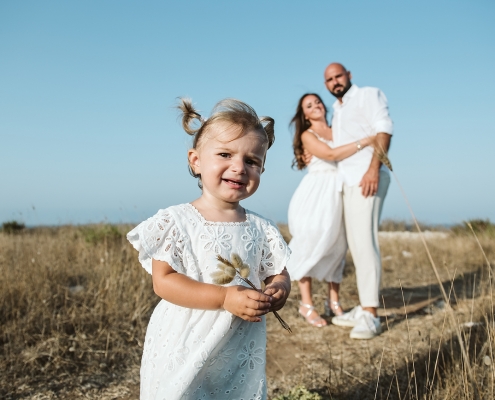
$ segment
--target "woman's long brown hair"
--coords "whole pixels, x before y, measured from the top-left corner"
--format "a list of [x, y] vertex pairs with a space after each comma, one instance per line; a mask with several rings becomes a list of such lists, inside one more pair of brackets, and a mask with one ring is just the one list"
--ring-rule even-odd
[[295, 167], [300, 170], [304, 169], [307, 166], [303, 160], [303, 156], [304, 150], [301, 138], [303, 132], [310, 128], [311, 124], [305, 117], [302, 107], [302, 102], [306, 97], [311, 95], [317, 97], [323, 106], [325, 111], [325, 121], [327, 114], [327, 109], [319, 95], [314, 93], [305, 93], [300, 99], [297, 107], [296, 112], [289, 125], [294, 125], [295, 130], [294, 134], [293, 143], [294, 158], [292, 163], [292, 167]]

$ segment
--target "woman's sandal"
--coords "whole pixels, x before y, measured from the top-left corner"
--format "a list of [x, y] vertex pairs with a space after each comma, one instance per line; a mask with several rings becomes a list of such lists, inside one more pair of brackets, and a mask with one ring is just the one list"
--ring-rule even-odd
[[328, 317], [335, 316], [340, 316], [344, 314], [344, 312], [340, 304], [340, 302], [336, 301], [331, 301], [331, 300], [327, 298], [324, 303], [324, 316]]
[[[317, 317], [310, 319], [310, 315], [312, 314], [315, 309], [315, 307], [311, 305], [307, 304], [304, 303], [300, 301], [299, 304], [300, 306], [299, 310], [298, 311], [301, 316], [311, 325], [317, 327], [323, 327], [327, 325], [326, 321], [319, 315], [317, 313]], [[300, 308], [302, 308], [301, 307], [307, 309], [307, 312], [301, 312]]]

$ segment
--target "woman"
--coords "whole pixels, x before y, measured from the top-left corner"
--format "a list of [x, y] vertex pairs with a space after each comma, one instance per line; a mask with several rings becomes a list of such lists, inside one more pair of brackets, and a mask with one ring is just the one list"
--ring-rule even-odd
[[[338, 147], [332, 149], [332, 130], [326, 119], [327, 110], [319, 96], [311, 93], [303, 95], [299, 101], [296, 113], [291, 122], [295, 127], [293, 147], [295, 157], [293, 163], [300, 171], [308, 166], [308, 173], [301, 181], [290, 202], [288, 220], [292, 239], [290, 243], [292, 254], [287, 267], [292, 278], [298, 280], [301, 297], [299, 312], [308, 323], [316, 327], [328, 325], [314, 308], [311, 293], [312, 278], [328, 281], [328, 297], [325, 301], [325, 316], [342, 315], [343, 311], [339, 301], [339, 286], [342, 278], [347, 246], [343, 221], [342, 201], [338, 186], [337, 162], [354, 154], [358, 151], [374, 142], [374, 137], [368, 138]], [[307, 164], [305, 152], [313, 155]]]

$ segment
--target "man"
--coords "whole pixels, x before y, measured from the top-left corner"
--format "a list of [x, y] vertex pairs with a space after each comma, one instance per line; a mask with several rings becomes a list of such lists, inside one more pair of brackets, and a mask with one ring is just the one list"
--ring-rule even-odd
[[[344, 207], [344, 219], [348, 244], [355, 265], [360, 305], [341, 316], [335, 316], [331, 321], [336, 325], [353, 327], [349, 337], [357, 339], [370, 339], [381, 333], [381, 325], [377, 313], [381, 273], [381, 262], [378, 239], [378, 225], [383, 203], [390, 181], [389, 172], [376, 156], [378, 151], [388, 152], [393, 128], [393, 123], [389, 116], [386, 96], [378, 89], [370, 87], [358, 87], [351, 83], [352, 74], [344, 66], [338, 63], [331, 63], [324, 72], [325, 86], [337, 99], [333, 106], [334, 111], [332, 121], [334, 146], [355, 142], [359, 151], [350, 157], [339, 162], [338, 166]], [[361, 149], [359, 140], [377, 134], [375, 151], [371, 145]]]

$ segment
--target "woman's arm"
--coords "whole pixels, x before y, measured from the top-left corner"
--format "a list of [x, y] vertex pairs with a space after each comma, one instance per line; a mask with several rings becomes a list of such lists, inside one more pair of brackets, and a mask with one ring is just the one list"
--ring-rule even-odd
[[[357, 144], [357, 142], [351, 143], [334, 148], [332, 148], [318, 139], [315, 135], [308, 131], [302, 132], [301, 138], [304, 149], [313, 155], [321, 159], [336, 161], [342, 160], [354, 154], [359, 151]], [[370, 136], [358, 141], [363, 148], [374, 144], [375, 136]]]
[[152, 273], [153, 287], [156, 294], [167, 301], [180, 306], [195, 309], [211, 310], [224, 309], [245, 320], [253, 322], [257, 322], [261, 321], [260, 316], [268, 313], [272, 305], [272, 299], [270, 296], [242, 286], [233, 286], [227, 287], [211, 284], [199, 282], [175, 271], [168, 263], [152, 259]]

